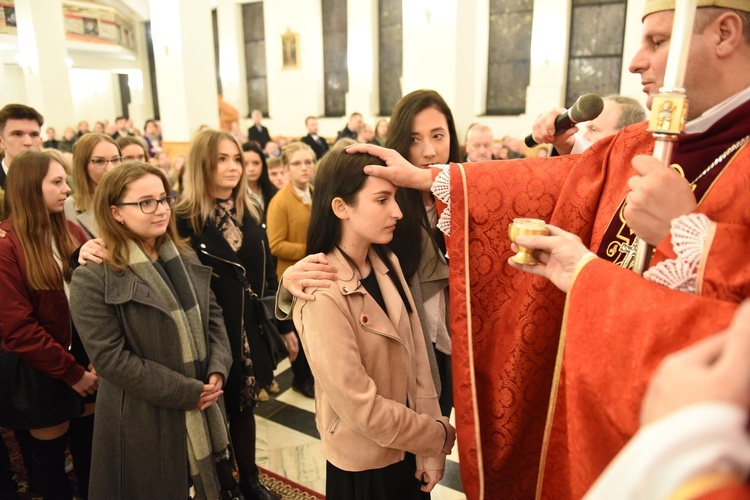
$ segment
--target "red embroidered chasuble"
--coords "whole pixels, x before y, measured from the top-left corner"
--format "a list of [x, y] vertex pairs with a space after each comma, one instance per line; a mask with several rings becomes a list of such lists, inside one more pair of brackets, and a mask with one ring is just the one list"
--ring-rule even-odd
[[[595, 252], [608, 242], [608, 229], [617, 224], [618, 209], [628, 190], [627, 179], [635, 174], [630, 164], [634, 155], [652, 153], [653, 141], [644, 124], [638, 124], [598, 143], [581, 156], [465, 164], [467, 197], [459, 166], [451, 165], [451, 236], [448, 240], [455, 407], [463, 485], [468, 498], [531, 498], [535, 497], [566, 296], [544, 278], [517, 271], [506, 264], [511, 252], [506, 227], [516, 217], [537, 217], [578, 235]], [[671, 291], [601, 259], [585, 265], [571, 289], [564, 329], [566, 343], [547, 447], [542, 497], [555, 499], [580, 498], [607, 464], [636, 431], [639, 408], [646, 381], [659, 361], [667, 354], [727, 325], [739, 297], [747, 296], [750, 271], [728, 283], [722, 275], [728, 265], [726, 255], [709, 256], [702, 268], [703, 297]], [[720, 223], [711, 246], [740, 254], [733, 262], [745, 262], [745, 250], [729, 246], [730, 236], [750, 226], [750, 148], [746, 148], [717, 179], [698, 209]], [[660, 259], [672, 254], [668, 240], [657, 251]], [[466, 274], [471, 292], [467, 301]]]

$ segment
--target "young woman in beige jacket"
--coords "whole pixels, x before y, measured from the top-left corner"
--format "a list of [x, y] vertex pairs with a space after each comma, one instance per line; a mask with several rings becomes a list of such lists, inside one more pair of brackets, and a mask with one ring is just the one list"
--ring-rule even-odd
[[447, 453], [451, 450], [456, 432], [440, 412], [419, 320], [396, 258], [386, 247], [402, 214], [395, 200], [396, 187], [386, 181], [363, 174], [364, 165], [383, 162], [371, 156], [347, 154], [344, 149], [333, 150], [325, 156], [319, 167], [307, 244], [307, 253], [324, 252], [330, 263], [338, 268], [338, 279], [327, 286], [306, 290], [315, 300], [297, 300], [292, 314], [316, 381], [316, 421], [327, 463], [327, 499], [393, 499], [429, 498], [429, 492], [442, 477]]

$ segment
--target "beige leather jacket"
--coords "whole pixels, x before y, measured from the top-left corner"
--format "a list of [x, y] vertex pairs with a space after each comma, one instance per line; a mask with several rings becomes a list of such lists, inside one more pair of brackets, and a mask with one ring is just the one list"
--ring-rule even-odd
[[441, 415], [436, 392], [432, 379], [420, 323], [396, 258], [391, 257], [414, 313], [408, 313], [398, 292], [388, 275], [387, 268], [371, 248], [368, 255], [387, 308], [387, 315], [360, 283], [358, 277], [339, 251], [335, 250], [326, 256], [330, 264], [337, 267], [339, 279], [326, 288], [315, 288], [305, 290], [315, 296], [315, 301], [296, 300], [293, 311], [293, 318], [315, 378], [316, 424], [321, 436], [323, 454], [334, 466], [347, 471], [359, 471], [384, 467], [402, 460], [406, 451], [417, 455], [417, 469], [444, 470], [445, 456], [441, 451], [445, 437], [443, 426], [435, 420]]

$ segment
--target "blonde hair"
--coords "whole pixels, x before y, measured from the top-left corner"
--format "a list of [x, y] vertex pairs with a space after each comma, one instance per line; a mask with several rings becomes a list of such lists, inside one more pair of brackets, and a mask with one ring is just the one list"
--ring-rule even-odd
[[[183, 189], [180, 200], [175, 209], [178, 214], [188, 220], [194, 232], [200, 235], [206, 222], [213, 216], [215, 201], [211, 194], [211, 187], [213, 183], [213, 172], [217, 169], [219, 143], [223, 140], [229, 140], [237, 146], [238, 153], [242, 158], [242, 147], [236, 138], [229, 132], [213, 130], [205, 130], [198, 133], [191, 142], [186, 162], [183, 168]], [[242, 221], [245, 211], [259, 224], [262, 220], [261, 208], [249, 199], [245, 169], [242, 168], [240, 180], [232, 191], [232, 197], [238, 221]]]
[[73, 147], [73, 176], [75, 188], [75, 197], [74, 199], [76, 208], [82, 212], [86, 212], [91, 206], [93, 198], [95, 187], [89, 175], [87, 167], [92, 155], [94, 147], [102, 142], [107, 142], [114, 145], [118, 151], [118, 155], [121, 155], [121, 150], [117, 143], [108, 134], [98, 133], [86, 133], [79, 139], [75, 143]]
[[[111, 207], [121, 203], [128, 191], [131, 183], [147, 175], [156, 175], [163, 184], [165, 192], [171, 194], [171, 189], [167, 177], [160, 168], [141, 162], [128, 162], [111, 170], [104, 175], [94, 195], [92, 207], [105, 246], [112, 254], [107, 264], [114, 269], [123, 270], [128, 267], [129, 259], [128, 245], [129, 241], [133, 241], [146, 252], [142, 241], [123, 224], [117, 223], [111, 211]], [[158, 249], [167, 238], [172, 240], [180, 252], [184, 253], [186, 246], [183, 240], [178, 235], [175, 224], [175, 216], [170, 212], [169, 222], [165, 233], [156, 239], [154, 248]]]
[[294, 153], [300, 151], [305, 151], [310, 153], [313, 162], [317, 162], [317, 158], [315, 153], [310, 146], [304, 143], [300, 142], [292, 142], [283, 148], [281, 155], [281, 161], [285, 169], [288, 167], [292, 157]]

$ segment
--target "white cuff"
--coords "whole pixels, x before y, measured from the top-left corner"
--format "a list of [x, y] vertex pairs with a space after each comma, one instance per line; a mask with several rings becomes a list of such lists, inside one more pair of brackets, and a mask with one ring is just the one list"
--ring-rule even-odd
[[431, 187], [432, 194], [439, 200], [447, 206], [441, 214], [436, 227], [446, 235], [450, 236], [451, 207], [450, 186], [450, 165], [432, 165], [431, 168], [440, 168], [441, 172], [436, 177]]
[[676, 255], [676, 259], [671, 259], [661, 262], [644, 273], [644, 277], [648, 280], [675, 290], [693, 294], [696, 289], [696, 281], [697, 271], [712, 221], [705, 214], [689, 214], [674, 219], [671, 224], [672, 245]]

